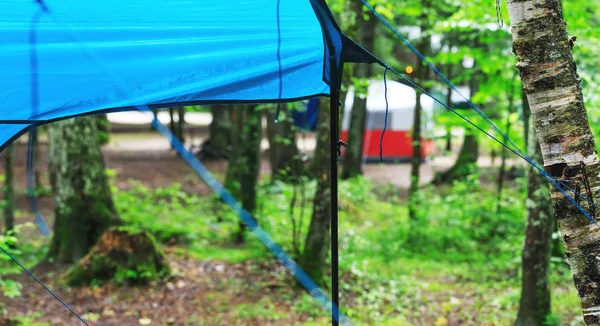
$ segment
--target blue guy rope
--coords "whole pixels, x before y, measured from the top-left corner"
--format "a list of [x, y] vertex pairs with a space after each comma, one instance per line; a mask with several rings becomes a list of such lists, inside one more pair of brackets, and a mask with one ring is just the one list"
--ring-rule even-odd
[[500, 140], [492, 135], [476, 124], [446, 104], [442, 101], [438, 99], [418, 85], [398, 72], [388, 66], [386, 68], [390, 70], [395, 74], [407, 82], [415, 88], [452, 112], [469, 124], [471, 125], [486, 135], [493, 140], [500, 144], [508, 150], [523, 159], [536, 169], [558, 190], [564, 195], [566, 199], [570, 202], [591, 222], [600, 228], [600, 224], [580, 205], [559, 185], [562, 184], [573, 191], [576, 195], [590, 202], [590, 205], [597, 207], [597, 205], [590, 201], [585, 197], [573, 190], [562, 182], [551, 175], [529, 158], [522, 155], [512, 148], [508, 146]]
[[[40, 8], [35, 13], [30, 26], [29, 34], [30, 56], [29, 55], [31, 72], [30, 79], [30, 85], [31, 91], [30, 95], [33, 114], [37, 114], [39, 106], [39, 94], [38, 71], [38, 60], [36, 44], [37, 42], [37, 25], [42, 15], [49, 12], [48, 8], [42, 0], [36, 0]], [[35, 175], [33, 165], [34, 160], [33, 143], [35, 137], [36, 129], [34, 128], [29, 135], [27, 162], [27, 195], [31, 211], [34, 215], [36, 224], [41, 234], [46, 235], [50, 234], [48, 227], [41, 214], [38, 208], [35, 192]]]
[[[216, 193], [222, 198], [224, 202], [230, 206], [233, 210], [248, 227], [259, 239], [303, 286], [313, 298], [315, 298], [326, 311], [334, 316], [339, 316], [338, 322], [343, 325], [354, 325], [349, 318], [339, 312], [339, 308], [335, 305], [319, 287], [283, 250], [279, 245], [275, 243], [265, 230], [259, 226], [257, 222], [242, 206], [214, 177], [210, 172], [194, 155], [190, 153], [176, 136], [165, 126], [154, 117], [152, 124], [154, 128], [166, 138], [180, 155], [209, 186]], [[98, 54], [85, 43], [79, 40], [76, 30], [70, 28], [68, 24], [57, 17], [52, 16], [54, 20], [63, 26], [68, 35], [71, 40], [79, 45], [85, 53], [107, 76], [122, 96], [127, 97], [124, 89], [126, 89], [124, 80], [114, 71], [109, 68]], [[144, 112], [151, 112], [151, 109], [146, 105], [138, 105], [134, 108]]]
[[384, 137], [387, 127], [389, 111], [388, 93], [387, 82], [387, 73], [389, 69], [389, 67], [385, 67], [384, 74], [383, 73], [384, 83], [384, 91], [385, 107], [385, 111], [384, 128], [383, 128], [380, 140], [380, 159], [383, 163], [383, 143]]
[[29, 133], [27, 156], [27, 164], [26, 168], [27, 172], [27, 195], [31, 211], [35, 217], [35, 222], [41, 234], [45, 236], [50, 234], [49, 229], [39, 209], [37, 200], [35, 192], [35, 182], [34, 159], [35, 161], [34, 152], [34, 141], [37, 131], [34, 127]]
[[345, 316], [340, 313], [336, 305], [331, 302], [327, 296], [316, 284], [283, 250], [268, 234], [264, 229], [259, 226], [255, 218], [251, 216], [233, 196], [219, 183], [205, 166], [201, 164], [195, 156], [189, 152], [177, 137], [164, 125], [154, 118], [152, 124], [155, 129], [171, 142], [174, 148], [198, 175], [208, 184], [211, 189], [221, 197], [226, 204], [230, 206], [233, 210], [259, 239], [291, 273], [303, 286], [321, 305], [326, 311], [331, 312], [335, 316], [339, 316], [339, 322], [343, 325], [352, 325], [351, 321]]
[[[514, 148], [508, 146], [494, 137], [448, 106], [434, 97], [430, 94], [395, 70], [391, 69], [394, 73], [445, 107], [499, 143], [510, 151], [524, 160], [531, 165], [543, 175], [572, 203], [593, 223], [600, 227], [593, 217], [588, 213], [569, 195], [558, 185], [560, 185], [573, 192], [575, 196], [586, 201], [592, 206], [600, 209], [594, 202], [573, 189], [565, 183], [551, 175], [538, 165], [530, 158], [506, 135], [468, 98], [459, 91], [453, 83], [452, 83], [405, 38], [383, 17], [365, 0], [361, 0], [364, 5], [420, 58], [424, 62], [449, 86], [458, 94], [467, 101], [468, 105], [474, 110], [491, 126], [502, 136], [504, 140], [513, 146]], [[389, 66], [378, 58], [377, 61], [383, 66], [389, 69]]]
[[275, 117], [275, 123], [279, 123], [279, 116], [281, 108], [281, 101], [283, 90], [282, 70], [281, 55], [281, 37], [280, 14], [280, 4], [281, 0], [278, 0], [276, 8], [277, 12], [276, 16], [277, 20], [278, 43], [277, 50], [278, 71], [279, 79], [279, 89], [277, 107]]
[[[38, 102], [37, 73], [37, 55], [35, 49], [35, 27], [40, 17], [43, 12], [49, 12], [42, 0], [36, 0], [42, 10], [35, 13], [30, 33], [31, 55], [30, 60], [32, 71], [31, 81], [32, 85], [31, 96], [33, 109], [36, 110]], [[67, 310], [81, 321], [84, 325], [89, 326], [87, 322], [65, 302], [10, 253], [4, 247], [0, 246], [0, 250], [14, 262], [35, 281], [64, 306]], [[27, 164], [28, 173], [33, 170], [33, 155], [32, 144], [33, 140], [32, 133], [36, 131], [33, 129], [29, 139], [29, 148]], [[49, 231], [41, 215], [36, 214], [36, 223], [42, 234]], [[30, 189], [29, 185], [34, 184], [34, 180], [29, 174], [27, 178], [28, 190], [28, 196]], [[39, 213], [36, 206], [35, 212]], [[35, 194], [33, 193], [34, 199], [35, 201]]]

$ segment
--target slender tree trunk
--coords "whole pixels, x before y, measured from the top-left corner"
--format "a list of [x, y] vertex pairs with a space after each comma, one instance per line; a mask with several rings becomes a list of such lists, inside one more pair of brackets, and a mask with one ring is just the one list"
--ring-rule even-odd
[[[235, 146], [227, 168], [225, 186], [235, 198], [241, 201], [243, 207], [251, 214], [255, 212], [257, 203], [256, 190], [260, 168], [260, 146], [262, 138], [261, 127], [261, 121], [262, 115], [257, 106], [241, 106], [238, 111], [240, 116], [237, 122], [237, 127], [241, 132]], [[236, 242], [241, 243], [244, 241], [244, 232], [246, 227], [244, 223], [240, 222], [238, 231], [235, 236]]]
[[178, 107], [177, 109], [178, 117], [177, 128], [177, 132], [176, 134], [182, 143], [185, 143], [184, 126], [185, 128], [185, 107]]
[[[477, 168], [477, 163], [479, 152], [478, 140], [473, 130], [467, 129], [465, 132], [464, 141], [455, 163], [450, 169], [443, 173], [437, 175], [433, 183], [435, 184], [450, 183], [456, 180], [463, 180], [473, 172], [473, 170]], [[478, 75], [479, 74], [472, 74], [469, 85], [471, 97], [478, 91], [480, 81]], [[477, 43], [473, 46], [477, 47]]]
[[[358, 86], [355, 82], [355, 96], [351, 113], [351, 118], [348, 133], [348, 146], [344, 160], [341, 176], [342, 179], [351, 178], [362, 174], [362, 161], [365, 129], [367, 118], [366, 96], [368, 92], [368, 80], [372, 74], [372, 65], [364, 64], [359, 64], [355, 66], [355, 77], [358, 81]], [[359, 1], [352, 1], [353, 12], [357, 13], [357, 41], [367, 49], [373, 49], [375, 36], [375, 18], [369, 13], [369, 21], [364, 21], [363, 4]]]
[[451, 151], [452, 153], [452, 137], [451, 130], [452, 129], [448, 128], [446, 130], [446, 143], [445, 150], [450, 153]]
[[[412, 131], [411, 135], [412, 141], [411, 176], [409, 190], [409, 217], [411, 220], [415, 220], [416, 208], [419, 204], [417, 200], [417, 192], [419, 188], [420, 176], [419, 172], [422, 159], [421, 158], [422, 147], [421, 138], [421, 122], [422, 112], [421, 93], [418, 91], [415, 92], [416, 102], [413, 120]], [[420, 58], [418, 58], [415, 66], [416, 68], [416, 80], [418, 84], [425, 80], [428, 74], [428, 67], [421, 62]], [[417, 44], [419, 52], [427, 54], [429, 48], [430, 38], [426, 37]], [[423, 7], [423, 14], [421, 18], [424, 22], [427, 18], [427, 12], [428, 2], [424, 0]], [[426, 26], [422, 25], [420, 30], [425, 30]]]
[[411, 220], [415, 219], [415, 210], [418, 205], [417, 198], [417, 192], [419, 188], [419, 183], [420, 175], [419, 171], [421, 163], [421, 117], [422, 113], [421, 96], [420, 98], [421, 93], [417, 91], [416, 94], [416, 102], [411, 138], [412, 136], [413, 152], [411, 162], [411, 176], [409, 190], [409, 217]]
[[[516, 54], [521, 77], [530, 105], [546, 171], [575, 189], [579, 183], [583, 196], [594, 197], [595, 202], [600, 202], [600, 196], [596, 196], [589, 190], [598, 188], [600, 170], [593, 135], [590, 129], [579, 79], [572, 55], [572, 45], [568, 36], [559, 0], [532, 0], [526, 1], [508, 0], [508, 5], [513, 37], [513, 50]], [[600, 241], [598, 228], [583, 216], [557, 189], [553, 188], [551, 196], [554, 207], [554, 212], [566, 251], [567, 260], [572, 270], [574, 281], [581, 303], [584, 320], [587, 325], [600, 325], [600, 266], [597, 259], [600, 255]], [[581, 205], [594, 215], [597, 215], [594, 209], [583, 200]], [[585, 186], [585, 179], [589, 180], [589, 187]]]
[[[531, 166], [528, 171], [527, 220], [524, 245], [522, 251], [522, 272], [521, 295], [518, 315], [515, 326], [543, 325], [551, 311], [551, 300], [549, 271], [552, 246], [552, 234], [554, 227], [554, 222], [551, 199], [546, 178]], [[542, 156], [538, 141], [535, 134], [535, 130], [532, 126], [530, 133], [528, 148], [528, 154], [536, 162], [542, 162]], [[529, 107], [525, 105], [522, 112], [529, 111]], [[527, 124], [533, 126], [532, 121], [527, 121]]]
[[[446, 151], [450, 153], [452, 152], [452, 139], [451, 128], [447, 126], [446, 131]], [[453, 93], [452, 87], [448, 86], [447, 88], [446, 99], [446, 104], [451, 107], [453, 107], [452, 98], [452, 91]], [[447, 76], [450, 81], [452, 77], [452, 66], [453, 65], [449, 64], [447, 69]], [[451, 48], [451, 42], [447, 45]]]
[[279, 122], [275, 124], [275, 110], [267, 110], [267, 134], [269, 142], [269, 157], [271, 165], [272, 175], [272, 181], [278, 180], [288, 182], [296, 182], [302, 173], [302, 163], [299, 155], [299, 151], [297, 145], [295, 128], [289, 106], [285, 104], [281, 104], [279, 118]]
[[35, 132], [34, 131], [31, 135], [33, 138], [32, 147], [34, 159], [33, 165], [34, 171], [34, 182], [35, 182], [34, 186], [38, 189], [42, 187], [41, 176], [40, 163], [39, 165], [40, 159], [39, 133], [41, 129], [38, 127]]
[[169, 126], [172, 133], [175, 134], [176, 134], [175, 122], [174, 115], [174, 108], [169, 108], [168, 110], [169, 112], [170, 122]]
[[54, 236], [52, 240], [49, 256], [61, 262], [74, 263], [85, 255], [107, 229], [117, 221], [116, 215], [105, 171], [105, 166], [98, 141], [97, 122], [95, 117], [82, 117], [54, 123], [49, 128], [50, 153], [49, 157], [54, 177], [54, 189], [55, 215]]
[[476, 135], [471, 130], [466, 130], [464, 141], [455, 163], [449, 170], [436, 176], [434, 184], [451, 183], [456, 180], [462, 180], [472, 173], [474, 168], [476, 165], [478, 157], [478, 141]]
[[202, 143], [202, 147], [198, 157], [202, 160], [215, 159], [227, 159], [231, 156], [233, 141], [232, 109], [230, 106], [220, 105], [211, 105], [212, 118], [213, 118], [209, 128], [209, 138]]
[[[317, 187], [314, 199], [313, 211], [308, 233], [306, 237], [304, 249], [299, 262], [303, 269], [318, 283], [322, 283], [324, 276], [324, 269], [329, 251], [331, 222], [330, 217], [331, 202], [330, 193], [330, 181], [331, 177], [330, 162], [332, 158], [329, 146], [330, 142], [330, 111], [327, 109], [320, 109], [318, 115], [317, 140], [317, 145], [315, 150], [313, 167], [315, 175], [317, 175]], [[327, 98], [322, 98], [320, 104], [320, 108], [327, 108], [329, 101]]]
[[178, 132], [180, 140], [183, 142], [185, 141], [185, 120], [186, 108], [184, 107], [179, 107], [178, 110]]
[[13, 144], [7, 147], [5, 151], [5, 176], [4, 193], [4, 197], [5, 205], [3, 209], [5, 232], [12, 231], [14, 228], [14, 149], [15, 145]]
[[[497, 203], [496, 212], [499, 212], [501, 208], [502, 192], [504, 187], [506, 164], [507, 157], [508, 155], [506, 147], [502, 147], [501, 152], [501, 160], [498, 174], [497, 183]], [[510, 131], [510, 123], [508, 116], [506, 120], [507, 125], [504, 133], [508, 135]], [[504, 141], [505, 146], [507, 141]]]

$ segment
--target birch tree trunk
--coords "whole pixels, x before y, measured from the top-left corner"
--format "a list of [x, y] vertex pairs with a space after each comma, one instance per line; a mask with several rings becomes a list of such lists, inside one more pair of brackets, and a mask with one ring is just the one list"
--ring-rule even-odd
[[[508, 0], [508, 5], [513, 37], [513, 50], [517, 57], [519, 70], [531, 109], [535, 127], [540, 144], [545, 168], [550, 173], [575, 189], [579, 183], [583, 196], [592, 196], [591, 190], [598, 190], [600, 168], [593, 138], [589, 125], [579, 80], [572, 54], [572, 44], [569, 40], [560, 2], [559, 0]], [[551, 194], [555, 216], [565, 246], [567, 260], [571, 268], [576, 289], [580, 298], [585, 325], [600, 325], [600, 230], [583, 216], [557, 189], [553, 188]], [[582, 200], [581, 205], [589, 211], [593, 212], [589, 204]], [[586, 175], [590, 186], [587, 191], [583, 180]], [[596, 202], [600, 202], [600, 197], [595, 197]]]

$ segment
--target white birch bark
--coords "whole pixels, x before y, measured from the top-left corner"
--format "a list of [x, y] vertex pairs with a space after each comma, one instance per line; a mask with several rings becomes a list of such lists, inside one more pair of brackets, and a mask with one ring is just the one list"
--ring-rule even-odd
[[[580, 188], [583, 195], [589, 196], [583, 181], [584, 173], [589, 181], [591, 193], [598, 194], [600, 171], [593, 136], [589, 126], [580, 84], [572, 54], [573, 43], [569, 40], [563, 15], [560, 0], [508, 0], [509, 16], [511, 21], [513, 40], [513, 51], [517, 57], [517, 64], [530, 105], [546, 171], [564, 182], [574, 189]], [[565, 248], [567, 258], [581, 302], [583, 315], [586, 325], [600, 325], [600, 230], [570, 203], [556, 188], [552, 187], [551, 192], [555, 215]], [[588, 203], [582, 200], [581, 205], [591, 213], [592, 209]], [[595, 202], [600, 202], [599, 197], [595, 196]], [[586, 169], [580, 168], [582, 161]]]

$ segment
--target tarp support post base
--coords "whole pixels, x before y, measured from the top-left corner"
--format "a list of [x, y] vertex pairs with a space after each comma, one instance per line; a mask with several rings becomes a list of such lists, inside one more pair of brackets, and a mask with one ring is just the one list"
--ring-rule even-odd
[[332, 273], [332, 300], [334, 304], [332, 310], [332, 326], [339, 326], [339, 314], [340, 310], [339, 301], [339, 271], [338, 248], [338, 172], [337, 165], [338, 157], [337, 153], [339, 136], [338, 131], [339, 112], [338, 108], [339, 90], [332, 86], [330, 89], [330, 135], [331, 157], [331, 175], [330, 179], [331, 213], [331, 251]]

